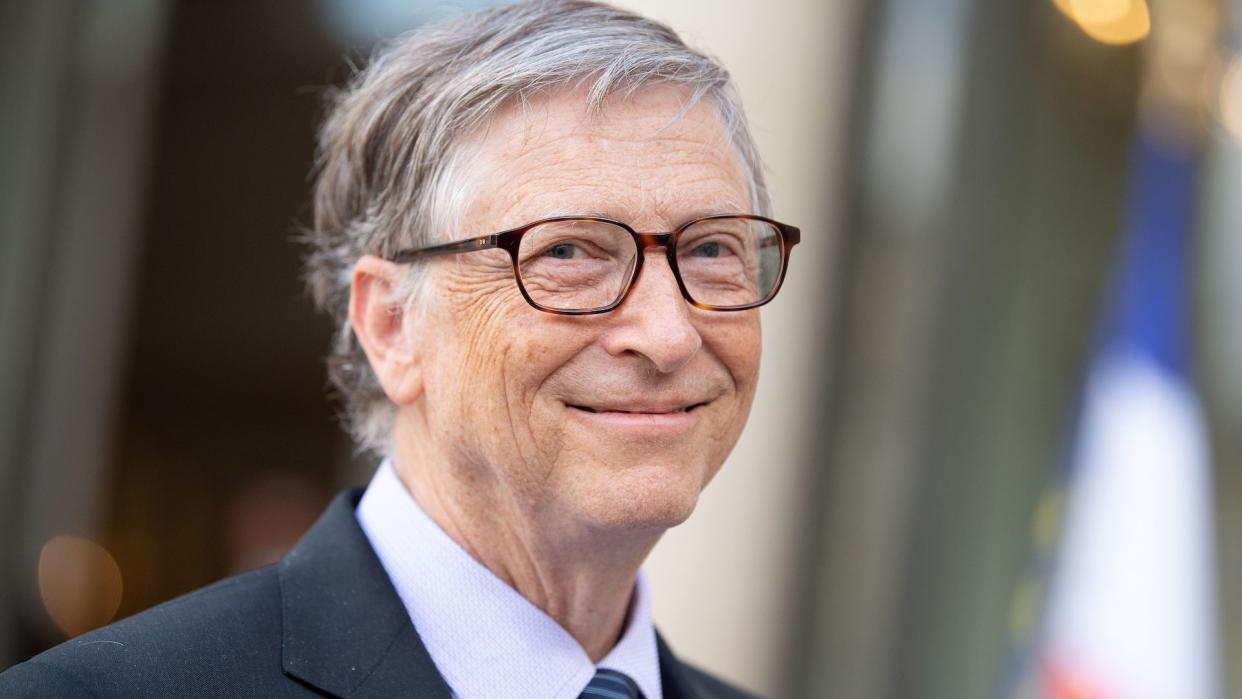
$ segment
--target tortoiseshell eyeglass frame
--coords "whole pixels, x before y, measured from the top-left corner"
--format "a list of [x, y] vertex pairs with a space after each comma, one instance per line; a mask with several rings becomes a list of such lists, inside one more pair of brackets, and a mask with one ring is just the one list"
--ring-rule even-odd
[[[741, 311], [759, 307], [771, 301], [779, 291], [784, 281], [791, 250], [800, 240], [800, 229], [762, 216], [747, 214], [718, 214], [696, 218], [681, 225], [672, 231], [640, 233], [625, 223], [602, 217], [573, 215], [549, 217], [490, 235], [465, 239], [447, 243], [398, 251], [389, 258], [392, 262], [405, 264], [424, 259], [489, 249], [501, 249], [508, 252], [520, 293], [529, 305], [541, 311], [559, 315], [576, 316], [606, 313], [620, 306], [628, 295], [641, 270], [647, 248], [664, 247], [666, 252], [666, 257], [684, 299], [694, 307], [706, 311]], [[635, 242], [637, 253], [632, 272], [615, 300], [605, 306], [583, 309], [561, 309], [544, 306], [532, 299], [522, 281], [518, 257], [521, 240], [527, 232], [541, 225], [566, 221], [579, 221], [611, 224], [627, 231]], [[767, 223], [780, 233], [781, 264], [774, 286], [766, 296], [752, 303], [729, 306], [720, 306], [702, 303], [693, 298], [682, 278], [676, 257], [678, 239], [685, 230], [701, 222], [722, 219], [743, 219]]]

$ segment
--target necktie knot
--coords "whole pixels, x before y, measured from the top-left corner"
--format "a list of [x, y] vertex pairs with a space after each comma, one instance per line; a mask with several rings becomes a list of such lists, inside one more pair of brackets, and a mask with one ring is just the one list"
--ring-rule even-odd
[[642, 695], [633, 679], [623, 673], [613, 670], [601, 668], [597, 670], [596, 674], [580, 695], [578, 699], [642, 699]]

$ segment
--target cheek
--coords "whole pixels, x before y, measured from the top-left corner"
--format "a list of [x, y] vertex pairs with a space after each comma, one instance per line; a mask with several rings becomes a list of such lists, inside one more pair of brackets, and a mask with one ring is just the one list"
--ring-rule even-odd
[[762, 337], [758, 310], [738, 312], [735, 317], [713, 318], [701, 330], [705, 343], [722, 363], [734, 382], [734, 387], [746, 411], [757, 386], [762, 346]]
[[433, 381], [447, 381], [465, 397], [477, 393], [494, 394], [503, 384], [503, 368], [511, 348], [513, 331], [512, 322], [517, 304], [521, 302], [510, 272], [500, 259], [487, 259], [483, 265], [470, 265], [450, 262], [443, 267], [432, 282], [437, 293], [436, 306], [437, 321], [432, 324], [433, 328], [444, 330], [427, 339], [438, 344], [433, 350], [441, 356], [432, 372], [443, 372], [428, 378]]
[[736, 443], [747, 421], [758, 383], [762, 340], [757, 311], [746, 311], [744, 316], [717, 327], [705, 337], [717, 359], [725, 368], [733, 382], [733, 391], [728, 404], [722, 406], [721, 412], [717, 415], [715, 428], [708, 437], [713, 455], [714, 467], [708, 475], [710, 480]]
[[556, 389], [572, 372], [573, 361], [590, 342], [589, 334], [572, 326], [575, 319], [563, 319], [531, 309], [534, 316], [518, 327], [504, 370], [505, 391], [509, 422], [514, 426], [518, 449], [524, 461], [545, 477], [559, 460], [567, 447], [565, 410]]
[[463, 444], [470, 460], [481, 466], [508, 471], [511, 482], [544, 477], [540, 472], [554, 462], [563, 445], [563, 415], [557, 403], [541, 392], [550, 377], [573, 358], [583, 344], [582, 334], [563, 319], [532, 309], [519, 295], [510, 276], [464, 281], [455, 277], [443, 281], [439, 315], [447, 331], [439, 334], [428, 381], [440, 390], [427, 392], [431, 409], [441, 413], [438, 431], [456, 434], [456, 443]]
[[446, 265], [427, 286], [433, 293], [424, 327], [417, 329], [425, 354], [426, 411], [436, 438], [469, 456], [471, 461], [477, 461], [480, 444], [495, 438], [504, 426], [498, 418], [497, 401], [504, 397], [503, 367], [510, 350], [505, 333], [504, 319], [509, 305], [504, 280], [497, 275], [482, 278], [468, 285], [463, 283], [451, 265]]

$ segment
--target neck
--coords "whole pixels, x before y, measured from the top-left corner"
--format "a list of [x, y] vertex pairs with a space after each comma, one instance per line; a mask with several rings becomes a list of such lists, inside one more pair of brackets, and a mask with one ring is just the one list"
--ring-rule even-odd
[[624, 629], [638, 570], [664, 530], [616, 531], [583, 525], [553, 508], [523, 502], [489, 474], [456, 465], [449, 459], [417, 446], [431, 443], [423, 440], [397, 439], [395, 468], [403, 484], [431, 519], [469, 554], [552, 618], [578, 642], [593, 662], [599, 662], [613, 648]]

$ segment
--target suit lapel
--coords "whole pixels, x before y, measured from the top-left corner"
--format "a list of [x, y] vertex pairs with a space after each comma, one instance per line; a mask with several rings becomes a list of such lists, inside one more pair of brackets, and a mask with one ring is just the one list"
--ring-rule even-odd
[[282, 607], [282, 662], [285, 673], [339, 697], [406, 696], [449, 698], [450, 693], [410, 621], [407, 612], [355, 518], [354, 512], [361, 490], [338, 494], [326, 511], [279, 566]]
[[664, 699], [708, 699], [709, 695], [704, 692], [693, 679], [682, 664], [674, 655], [658, 631], [656, 637], [661, 679], [662, 691]]
[[[356, 520], [354, 512], [361, 490], [339, 494], [312, 528], [278, 566], [282, 603], [282, 662], [285, 673], [337, 697], [409, 696], [450, 699], [450, 690], [433, 663], [389, 579]], [[707, 694], [657, 632], [657, 645], [664, 699], [709, 699]]]

